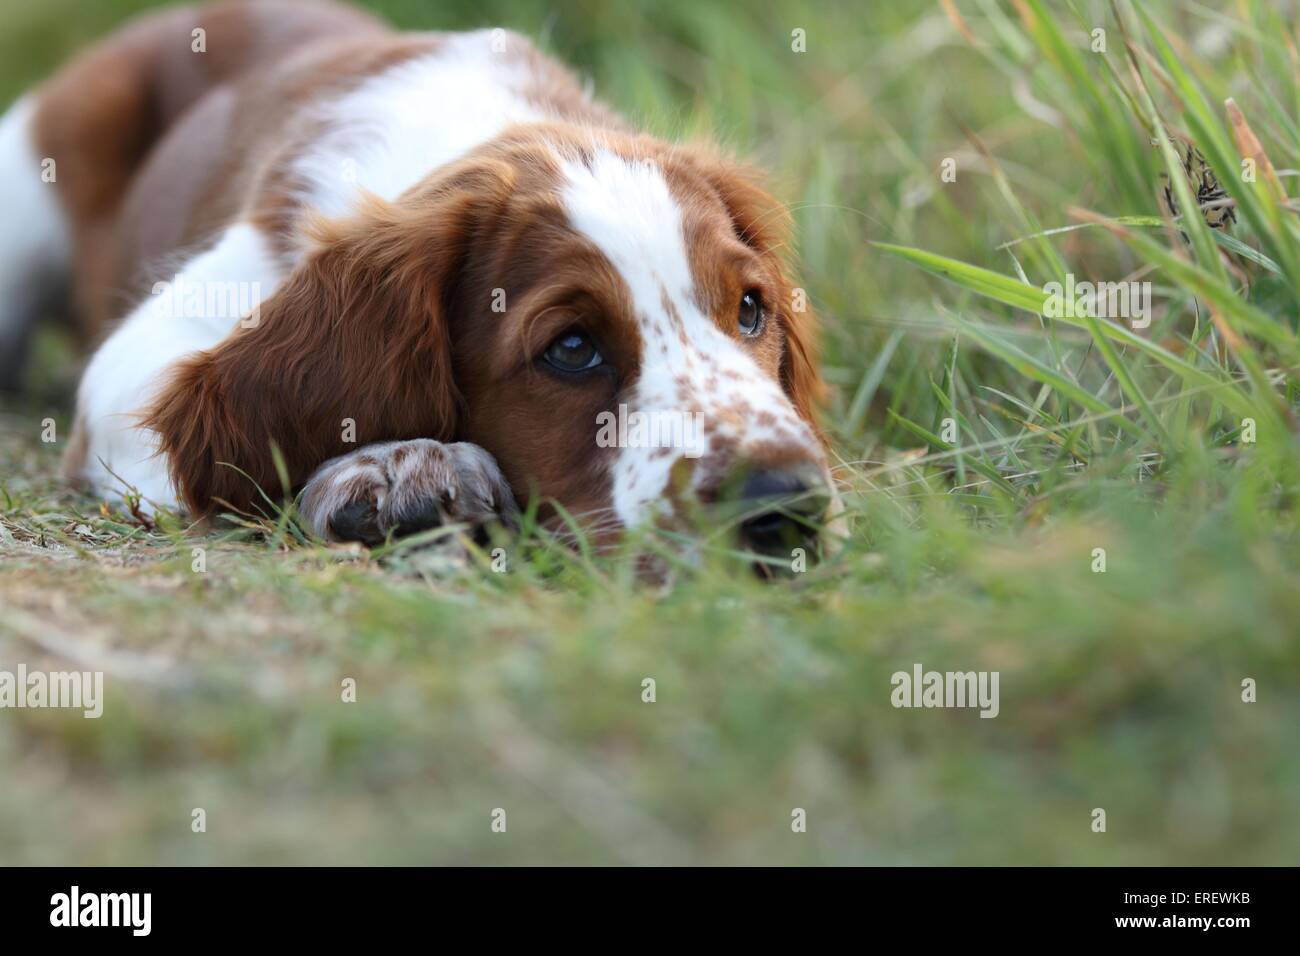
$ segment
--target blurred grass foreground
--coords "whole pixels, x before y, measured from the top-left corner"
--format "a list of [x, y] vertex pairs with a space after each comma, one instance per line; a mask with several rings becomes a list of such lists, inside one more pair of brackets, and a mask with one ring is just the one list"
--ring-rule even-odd
[[[598, 95], [659, 136], [712, 138], [767, 168], [796, 220], [803, 279], [825, 328], [823, 363], [833, 391], [826, 419], [854, 523], [841, 553], [793, 580], [765, 586], [709, 554], [665, 592], [638, 585], [627, 562], [537, 539], [501, 574], [482, 563], [436, 564], [399, 544], [378, 555], [313, 546], [282, 526], [230, 526], [199, 540], [168, 524], [153, 530], [57, 481], [58, 444], [40, 441], [47, 417], [66, 435], [77, 357], [53, 329], [43, 333], [29, 393], [0, 407], [0, 666], [105, 671], [104, 717], [54, 710], [0, 710], [0, 863], [1288, 864], [1300, 859], [1300, 549], [1297, 544], [1300, 72], [1293, 3], [980, 0], [892, 3], [511, 2], [386, 0], [372, 6], [405, 28], [513, 27], [590, 76]], [[0, 6], [0, 97], [7, 104], [79, 47], [148, 5], [144, 0], [52, 0]], [[999, 711], [893, 706], [894, 674], [923, 671], [998, 672]], [[1132, 315], [1098, 315], [1060, 292], [1087, 283], [1137, 283]]]

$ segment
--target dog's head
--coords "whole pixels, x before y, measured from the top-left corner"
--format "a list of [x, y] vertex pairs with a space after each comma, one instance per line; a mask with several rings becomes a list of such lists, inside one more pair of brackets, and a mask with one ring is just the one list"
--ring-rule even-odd
[[[253, 483], [279, 485], [269, 447], [279, 446], [293, 483], [302, 483], [323, 460], [373, 441], [426, 437], [473, 442], [493, 453], [520, 501], [536, 495], [604, 529], [627, 526], [687, 503], [730, 501], [757, 506], [745, 526], [749, 544], [767, 550], [825, 511], [831, 486], [813, 410], [821, 388], [813, 347], [813, 314], [782, 260], [787, 214], [741, 167], [701, 150], [668, 146], [648, 138], [539, 126], [520, 127], [429, 177], [392, 202], [371, 198], [351, 217], [318, 224], [315, 246], [261, 311], [258, 323], [183, 364], [151, 416], [186, 504], [202, 514], [219, 498], [238, 506], [255, 502]], [[780, 512], [758, 505], [783, 498]]]

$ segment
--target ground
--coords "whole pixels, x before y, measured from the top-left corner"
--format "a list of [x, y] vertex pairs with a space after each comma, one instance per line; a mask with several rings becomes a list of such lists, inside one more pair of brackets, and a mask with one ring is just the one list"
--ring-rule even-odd
[[[371, 553], [304, 542], [289, 524], [231, 525], [196, 535], [175, 519], [153, 527], [58, 480], [78, 355], [55, 330], [42, 335], [28, 392], [0, 405], [0, 669], [85, 669], [105, 673], [104, 717], [54, 710], [0, 710], [0, 863], [1287, 864], [1300, 853], [1300, 645], [1294, 363], [1295, 290], [1237, 250], [1220, 285], [1193, 285], [1178, 257], [1218, 255], [1199, 227], [1116, 235], [1094, 228], [999, 246], [1081, 220], [1071, 210], [1158, 217], [1160, 159], [1122, 52], [1121, 29], [1144, 29], [1130, 4], [1098, 11], [1110, 52], [1091, 51], [1089, 23], [1066, 4], [703, 4], [680, 0], [647, 4], [462, 2], [377, 4], [399, 24], [426, 27], [513, 26], [589, 74], [602, 97], [662, 136], [712, 135], [768, 168], [795, 217], [804, 281], [827, 330], [823, 364], [833, 389], [826, 415], [854, 525], [838, 554], [805, 572], [764, 584], [716, 545], [663, 588], [637, 581], [626, 555], [593, 555], [541, 539], [505, 545], [505, 563], [410, 543]], [[1150, 4], [1220, 115], [1227, 93], [1241, 102], [1282, 175], [1300, 159], [1283, 36], [1264, 4], [1243, 3], [1232, 17]], [[1139, 344], [1040, 319], [978, 273], [931, 261], [947, 284], [872, 242], [923, 248], [1039, 287], [1065, 264], [1082, 279], [1153, 278], [1157, 316]], [[0, 9], [0, 103], [144, 3], [53, 1]], [[895, 674], [915, 669], [998, 674], [999, 712], [895, 707]], [[1213, 136], [1178, 113], [1167, 92], [1181, 81], [1150, 34], [1140, 34], [1159, 109], [1213, 158]], [[1234, 235], [1285, 276], [1292, 266], [1291, 225], [1252, 221], [1246, 207]], [[1242, 418], [1259, 418], [1257, 441], [1242, 437]], [[1201, 380], [1141, 343], [1193, 364]]]

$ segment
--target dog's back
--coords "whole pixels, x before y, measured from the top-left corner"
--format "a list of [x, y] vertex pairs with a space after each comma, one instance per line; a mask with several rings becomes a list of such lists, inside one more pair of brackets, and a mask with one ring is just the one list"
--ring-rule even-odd
[[[42, 86], [14, 104], [0, 121], [0, 203], [8, 213], [0, 222], [0, 388], [15, 388], [21, 373], [26, 340], [32, 325], [70, 285], [80, 325], [87, 339], [96, 339], [151, 280], [149, 266], [163, 267], [159, 259], [205, 237], [228, 212], [196, 195], [212, 180], [240, 174], [230, 163], [230, 143], [222, 141], [230, 105], [229, 91], [246, 76], [277, 67], [312, 50], [353, 43], [390, 32], [384, 24], [359, 10], [312, 0], [229, 0], [201, 7], [172, 8], [140, 17], [77, 56]], [[190, 128], [191, 136], [174, 136], [181, 124]]]

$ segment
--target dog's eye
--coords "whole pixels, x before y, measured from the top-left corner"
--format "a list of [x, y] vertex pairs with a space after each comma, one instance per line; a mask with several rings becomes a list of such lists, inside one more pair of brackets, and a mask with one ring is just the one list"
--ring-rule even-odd
[[744, 293], [740, 302], [738, 314], [738, 326], [741, 333], [748, 337], [755, 336], [762, 328], [764, 316], [761, 295], [757, 290], [749, 290]]
[[580, 330], [571, 329], [558, 337], [548, 346], [543, 355], [548, 364], [563, 372], [575, 372], [594, 368], [602, 364], [603, 358], [588, 336]]

